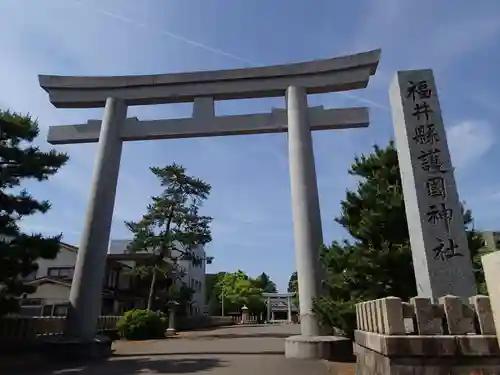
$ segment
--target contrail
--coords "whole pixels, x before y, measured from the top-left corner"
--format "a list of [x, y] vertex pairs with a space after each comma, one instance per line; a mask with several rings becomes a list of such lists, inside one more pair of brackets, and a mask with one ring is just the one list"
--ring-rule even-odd
[[[165, 30], [154, 29], [146, 24], [129, 18], [117, 13], [108, 11], [102, 8], [93, 6], [91, 7], [80, 0], [73, 0], [73, 2], [81, 6], [85, 6], [90, 10], [98, 13], [121, 21], [137, 27], [156, 32], [158, 32], [163, 35], [196, 47], [201, 48], [207, 51], [239, 61], [252, 66], [262, 66], [265, 65], [234, 54], [187, 38], [181, 35]], [[339, 92], [338, 94], [362, 103], [369, 104], [380, 109], [389, 110], [387, 106], [371, 100], [363, 98], [354, 94], [343, 92]]]
[[201, 48], [210, 52], [234, 59], [245, 63], [249, 65], [262, 65], [255, 62], [247, 59], [236, 55], [210, 46], [187, 38], [177, 34], [170, 32], [166, 30], [156, 30], [145, 24], [116, 13], [107, 11], [107, 10], [101, 8], [88, 6], [80, 0], [72, 0], [76, 3], [82, 6], [86, 6], [88, 9], [101, 14], [130, 24], [137, 27], [147, 29], [152, 31], [159, 32], [163, 35], [170, 37], [170, 38], [178, 40], [190, 45]]

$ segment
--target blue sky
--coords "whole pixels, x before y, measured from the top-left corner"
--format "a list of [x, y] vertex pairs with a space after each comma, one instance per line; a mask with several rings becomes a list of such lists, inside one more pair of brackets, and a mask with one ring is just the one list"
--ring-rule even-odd
[[[356, 182], [346, 173], [355, 155], [369, 151], [374, 143], [385, 145], [393, 135], [388, 99], [389, 83], [397, 69], [433, 68], [437, 82], [461, 199], [473, 210], [476, 227], [483, 229], [500, 229], [500, 178], [495, 170], [499, 159], [500, 77], [500, 2], [493, 0], [476, 1], [456, 0], [452, 2], [387, 0], [370, 1], [294, 0], [45, 0], [1, 0], [0, 5], [0, 43], [3, 52], [0, 61], [0, 107], [30, 113], [39, 119], [41, 134], [37, 142], [48, 149], [45, 139], [49, 125], [84, 123], [90, 118], [100, 118], [103, 110], [55, 109], [38, 85], [37, 74], [96, 75], [145, 74], [232, 68], [285, 63], [336, 56], [378, 48], [382, 49], [381, 63], [368, 88], [362, 91], [310, 96], [308, 104], [335, 107], [368, 105], [371, 109], [371, 128], [321, 132], [314, 133], [315, 150], [325, 242], [344, 238], [347, 234], [332, 220], [338, 213], [345, 190]], [[125, 143], [112, 231], [113, 240], [130, 237], [122, 221], [139, 219], [151, 195], [159, 192], [157, 183], [147, 168], [176, 162], [184, 165], [190, 174], [198, 176], [212, 184], [213, 191], [204, 211], [214, 217], [213, 240], [207, 251], [216, 258], [209, 271], [241, 269], [254, 276], [265, 270], [283, 291], [295, 266], [285, 133], [247, 136]], [[64, 241], [78, 246], [96, 149], [96, 144], [57, 146], [71, 155], [70, 161], [51, 181], [24, 185], [37, 197], [51, 200], [53, 208], [47, 215], [31, 217], [24, 222], [24, 229], [49, 234], [64, 233]], [[284, 107], [283, 98], [220, 102], [215, 106], [218, 115], [269, 111], [273, 107]], [[128, 114], [143, 119], [172, 118], [190, 116], [191, 104], [130, 108]]]

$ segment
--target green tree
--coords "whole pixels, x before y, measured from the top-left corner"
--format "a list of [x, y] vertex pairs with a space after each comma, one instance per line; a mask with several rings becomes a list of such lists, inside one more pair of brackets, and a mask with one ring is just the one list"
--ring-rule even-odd
[[299, 307], [299, 299], [298, 280], [298, 275], [296, 270], [295, 272], [293, 272], [289, 280], [287, 291], [290, 293], [295, 293], [295, 295], [293, 298], [294, 304]]
[[212, 186], [201, 180], [187, 175], [185, 170], [181, 165], [173, 164], [160, 168], [154, 167], [149, 169], [159, 180], [161, 185], [164, 190], [161, 195], [152, 197], [152, 203], [148, 205], [146, 213], [139, 222], [126, 222], [126, 226], [135, 235], [128, 249], [131, 252], [146, 252], [151, 254], [150, 263], [137, 267], [136, 272], [150, 279], [150, 283], [147, 307], [149, 311], [154, 301], [156, 283], [160, 279], [168, 279], [172, 281], [182, 278], [182, 271], [179, 266], [178, 260], [190, 260], [194, 266], [200, 265], [205, 259], [210, 264], [212, 257], [204, 258], [195, 255], [194, 249], [199, 246], [203, 246], [211, 241], [211, 234], [210, 225], [212, 218], [200, 214], [200, 208], [209, 195]]
[[267, 274], [263, 272], [263, 273], [256, 278], [254, 283], [256, 287], [261, 289], [264, 291], [262, 292], [271, 293], [275, 293], [277, 292], [277, 288], [275, 283], [271, 280]]
[[47, 152], [42, 151], [33, 143], [39, 132], [38, 123], [29, 116], [0, 110], [0, 316], [18, 310], [18, 297], [25, 293], [34, 292], [33, 288], [23, 283], [22, 278], [37, 270], [38, 266], [36, 262], [38, 258], [54, 259], [58, 253], [61, 236], [45, 237], [40, 234], [27, 234], [22, 232], [18, 224], [22, 218], [38, 213], [46, 213], [50, 208], [50, 203], [46, 201], [38, 201], [25, 190], [21, 189], [22, 183], [28, 180], [33, 179], [40, 181], [46, 180], [53, 175], [67, 162], [68, 158], [66, 154], [51, 150]]
[[226, 272], [220, 272], [216, 274], [206, 274], [206, 286], [205, 290], [206, 294], [206, 302], [209, 307], [209, 314], [213, 316], [218, 316], [222, 314], [221, 307], [221, 297], [220, 282], [223, 278]]
[[298, 293], [298, 278], [297, 271], [293, 272], [289, 280], [287, 291], [290, 293], [294, 293], [292, 292]]
[[176, 309], [177, 311], [177, 315], [181, 316], [186, 315], [189, 310], [192, 300], [195, 291], [186, 284], [184, 283], [175, 286], [172, 290], [167, 300], [173, 301], [177, 301], [179, 304]]
[[217, 287], [220, 292], [219, 299], [224, 298], [224, 303], [226, 311], [233, 312], [239, 312], [244, 305], [248, 307], [251, 313], [258, 314], [262, 312], [264, 308], [264, 303], [262, 297], [263, 290], [257, 286], [255, 279], [252, 279], [242, 271], [238, 270], [237, 272], [225, 274], [219, 282]]
[[[349, 232], [354, 241], [334, 242], [328, 247], [324, 247], [321, 256], [327, 275], [325, 282], [329, 295], [317, 299], [315, 306], [317, 311], [326, 323], [341, 329], [348, 335], [352, 335], [355, 325], [355, 317], [354, 306], [357, 302], [389, 296], [396, 296], [405, 300], [417, 295], [400, 175], [397, 152], [391, 141], [385, 149], [375, 146], [373, 152], [366, 156], [356, 157], [348, 173], [357, 177], [359, 181], [356, 191], [347, 191], [346, 198], [341, 203], [341, 215], [334, 220]], [[471, 227], [472, 219], [470, 211], [464, 209], [464, 223], [474, 264], [476, 279], [480, 288], [484, 286], [484, 277], [478, 255], [482, 242], [480, 235]]]

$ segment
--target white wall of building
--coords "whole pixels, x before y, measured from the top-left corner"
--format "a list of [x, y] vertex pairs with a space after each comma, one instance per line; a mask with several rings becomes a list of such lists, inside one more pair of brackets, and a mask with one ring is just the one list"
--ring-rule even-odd
[[37, 259], [38, 267], [35, 278], [39, 278], [49, 276], [49, 268], [74, 268], [75, 264], [76, 264], [77, 252], [61, 247], [60, 251], [55, 259]]
[[[38, 278], [45, 277], [49, 276], [49, 268], [74, 268], [76, 262], [77, 254], [76, 250], [69, 249], [62, 245], [55, 259], [43, 259], [41, 258], [37, 260], [38, 267], [37, 271], [25, 278], [28, 280], [32, 280]], [[4, 240], [8, 237], [0, 236], [0, 240]]]
[[[193, 266], [192, 261], [179, 261], [179, 265], [186, 270], [186, 274], [183, 278], [182, 281], [192, 288], [195, 292], [193, 296], [192, 303], [194, 309], [193, 314], [202, 314], [205, 310], [205, 292], [206, 284], [205, 280], [206, 274], [206, 262], [205, 260], [198, 266]], [[195, 256], [205, 259], [206, 255], [204, 248], [200, 246], [194, 249]]]
[[[206, 270], [206, 262], [204, 259], [200, 266], [193, 266], [192, 262], [187, 260], [179, 260], [179, 266], [184, 270], [185, 274], [181, 281], [193, 289], [194, 293], [192, 301], [193, 310], [190, 312], [193, 314], [203, 314], [206, 308], [205, 303], [205, 292], [206, 284], [205, 280]], [[121, 254], [125, 253], [130, 240], [111, 240], [108, 253], [113, 254]], [[196, 256], [205, 259], [206, 254], [203, 247], [199, 246], [193, 250]]]
[[66, 303], [69, 299], [70, 289], [70, 285], [64, 285], [53, 283], [43, 283], [37, 287], [36, 291], [28, 296], [31, 299], [43, 299], [45, 304], [62, 303]]

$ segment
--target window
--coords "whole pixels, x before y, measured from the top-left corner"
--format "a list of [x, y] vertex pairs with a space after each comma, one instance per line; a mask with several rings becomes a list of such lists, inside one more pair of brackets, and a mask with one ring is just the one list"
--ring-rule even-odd
[[107, 283], [107, 287], [113, 288], [117, 286], [118, 276], [118, 272], [115, 270], [110, 270], [108, 276]]
[[50, 267], [52, 268], [48, 268], [48, 276], [51, 277], [68, 278], [72, 278], [73, 276], [74, 268], [72, 267]]
[[53, 305], [44, 305], [42, 311], [42, 316], [52, 316], [53, 310]]
[[24, 297], [19, 301], [21, 306], [39, 306], [43, 305], [43, 299], [39, 298], [24, 298]]
[[132, 279], [130, 275], [129, 275], [125, 272], [119, 272], [118, 277], [118, 288], [122, 290], [125, 290], [131, 288], [132, 284]]
[[60, 304], [54, 306], [53, 315], [56, 316], [66, 316], [67, 314], [67, 304]]

